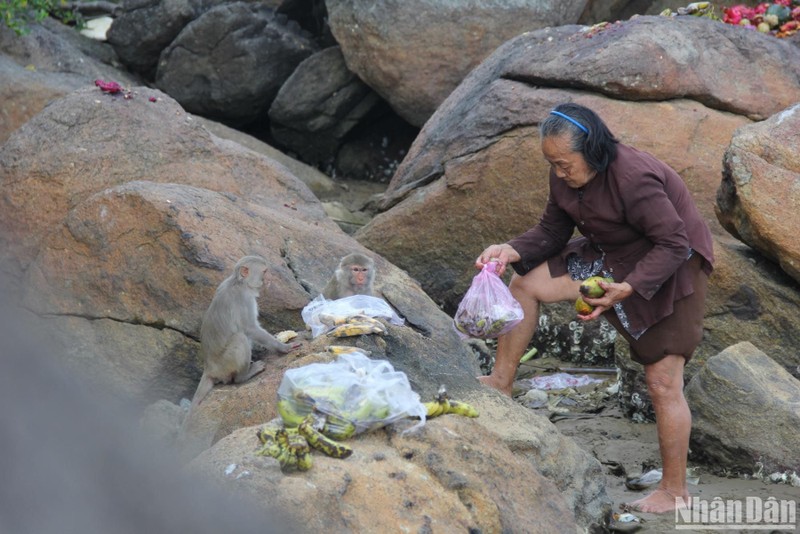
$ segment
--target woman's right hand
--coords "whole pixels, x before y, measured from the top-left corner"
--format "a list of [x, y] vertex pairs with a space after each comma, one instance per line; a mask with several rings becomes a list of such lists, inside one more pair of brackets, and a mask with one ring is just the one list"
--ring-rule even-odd
[[475, 264], [476, 268], [480, 270], [488, 263], [492, 261], [497, 262], [497, 267], [495, 272], [500, 276], [504, 274], [507, 264], [520, 261], [521, 257], [510, 245], [504, 243], [491, 245], [484, 250], [476, 260]]

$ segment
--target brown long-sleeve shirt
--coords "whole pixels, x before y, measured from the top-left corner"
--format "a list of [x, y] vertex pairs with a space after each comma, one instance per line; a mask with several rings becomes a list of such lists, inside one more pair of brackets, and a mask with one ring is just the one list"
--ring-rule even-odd
[[[600, 173], [580, 189], [571, 189], [551, 171], [549, 199], [539, 223], [528, 231], [508, 242], [521, 256], [521, 261], [511, 265], [517, 273], [523, 274], [548, 259], [552, 275], [557, 276], [566, 273], [564, 262], [567, 253], [576, 252], [588, 261], [603, 257], [603, 268], [618, 282], [627, 281], [635, 292], [623, 302], [632, 332], [640, 332], [672, 313], [674, 301], [689, 295], [693, 290], [691, 277], [685, 268], [690, 249], [704, 257], [704, 268], [709, 274], [713, 267], [713, 246], [710, 232], [682, 178], [670, 167], [649, 154], [619, 142], [616, 158], [604, 173]], [[568, 243], [576, 227], [585, 238]]]

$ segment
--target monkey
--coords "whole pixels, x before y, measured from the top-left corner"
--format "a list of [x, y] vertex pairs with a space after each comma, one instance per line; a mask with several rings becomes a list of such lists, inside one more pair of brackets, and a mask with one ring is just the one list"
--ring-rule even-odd
[[323, 297], [332, 300], [354, 295], [366, 295], [373, 296], [373, 284], [375, 275], [374, 262], [371, 258], [359, 253], [351, 253], [341, 259], [333, 275], [323, 290]]
[[282, 343], [258, 324], [257, 298], [263, 285], [268, 265], [265, 259], [259, 256], [245, 256], [236, 263], [232, 274], [219, 285], [202, 321], [200, 332], [200, 355], [204, 365], [204, 370], [196, 391], [192, 399], [187, 420], [193, 409], [201, 403], [216, 383], [243, 383], [264, 370], [264, 361], [251, 361], [253, 341], [270, 350], [285, 354], [300, 346]]

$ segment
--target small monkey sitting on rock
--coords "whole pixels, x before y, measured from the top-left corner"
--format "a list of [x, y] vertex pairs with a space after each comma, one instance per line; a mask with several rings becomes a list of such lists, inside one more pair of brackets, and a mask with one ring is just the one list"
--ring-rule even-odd
[[216, 383], [243, 383], [265, 369], [264, 361], [252, 361], [252, 342], [258, 343], [270, 351], [285, 354], [301, 346], [282, 343], [258, 324], [257, 298], [263, 285], [268, 266], [266, 260], [259, 256], [246, 256], [238, 261], [231, 275], [220, 284], [203, 319], [200, 331], [200, 355], [204, 364], [204, 371], [192, 400], [187, 420], [192, 410], [201, 403]]
[[323, 296], [330, 300], [356, 295], [365, 295], [374, 296], [373, 284], [375, 275], [374, 262], [371, 258], [359, 253], [352, 253], [341, 259], [333, 275], [323, 290]]

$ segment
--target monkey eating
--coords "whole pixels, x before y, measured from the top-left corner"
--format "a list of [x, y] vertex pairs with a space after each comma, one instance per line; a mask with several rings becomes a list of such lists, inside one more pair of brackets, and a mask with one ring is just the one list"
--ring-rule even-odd
[[373, 296], [373, 283], [375, 275], [374, 262], [371, 258], [359, 253], [351, 253], [341, 259], [333, 275], [323, 290], [323, 297], [330, 300], [356, 295], [366, 295]]
[[268, 266], [266, 260], [259, 256], [246, 256], [239, 260], [235, 266], [232, 274], [219, 285], [209, 307], [204, 315], [200, 331], [200, 355], [204, 364], [204, 371], [192, 400], [187, 420], [193, 409], [201, 403], [216, 383], [243, 383], [265, 369], [264, 361], [252, 361], [252, 342], [258, 343], [269, 350], [284, 354], [300, 346], [282, 343], [259, 325], [257, 298], [263, 285]]

